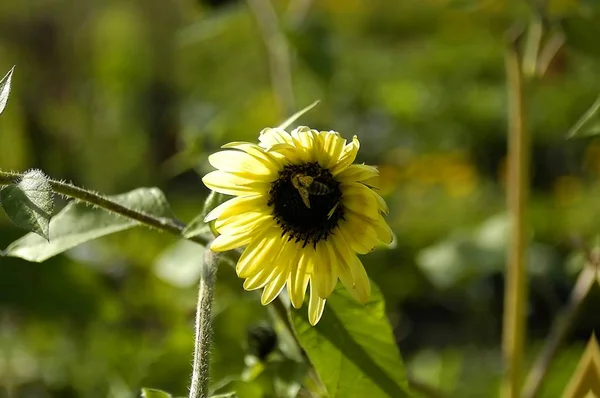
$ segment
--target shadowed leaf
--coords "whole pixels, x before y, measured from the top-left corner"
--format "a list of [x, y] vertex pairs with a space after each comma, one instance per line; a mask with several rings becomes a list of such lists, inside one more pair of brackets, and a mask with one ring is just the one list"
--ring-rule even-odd
[[327, 301], [325, 312], [317, 325], [313, 327], [309, 323], [306, 309], [302, 311], [291, 310], [290, 317], [300, 343], [307, 354], [328, 391], [330, 397], [358, 398], [363, 397], [409, 397], [408, 386], [402, 361], [388, 320], [385, 313], [384, 302], [379, 290], [374, 285], [370, 301], [365, 306], [359, 304], [339, 285]]

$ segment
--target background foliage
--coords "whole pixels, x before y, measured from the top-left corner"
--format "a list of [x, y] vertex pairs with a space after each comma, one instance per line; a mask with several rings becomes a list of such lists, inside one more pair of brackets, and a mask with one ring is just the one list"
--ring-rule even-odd
[[[483, 397], [495, 395], [501, 369], [499, 347], [501, 326], [505, 231], [506, 94], [504, 67], [505, 31], [516, 21], [529, 22], [532, 12], [524, 1], [484, 1], [294, 0], [273, 2], [289, 49], [295, 110], [321, 98], [321, 103], [301, 120], [311, 127], [358, 135], [362, 144], [359, 161], [379, 165], [384, 183], [382, 191], [391, 208], [389, 221], [398, 237], [398, 246], [363, 258], [371, 278], [380, 286], [410, 380], [459, 397]], [[10, 101], [0, 120], [0, 169], [9, 170], [43, 169], [47, 174], [113, 195], [142, 186], [161, 186], [179, 218], [188, 222], [199, 212], [207, 192], [199, 178], [210, 169], [206, 157], [226, 141], [253, 141], [262, 127], [278, 125], [291, 112], [273, 90], [266, 44], [251, 8], [243, 1], [144, 0], [71, 2], [64, 0], [33, 2], [6, 0], [0, 2], [0, 74], [17, 64]], [[192, 327], [201, 248], [155, 232], [135, 229], [86, 244], [41, 264], [0, 257], [0, 385], [22, 397], [133, 397], [145, 386], [186, 394], [193, 342]], [[530, 125], [533, 133], [532, 209], [533, 241], [530, 253], [527, 357], [532, 360], [571, 288], [581, 263], [573, 253], [598, 233], [600, 142], [595, 137], [565, 142], [567, 132], [599, 94], [600, 47], [596, 44], [600, 9], [591, 1], [550, 0], [547, 18], [552, 29], [565, 31], [565, 41], [533, 94]], [[254, 294], [245, 293], [231, 266], [220, 267], [214, 337], [213, 376], [215, 390], [229, 382], [246, 383], [247, 396], [280, 396], [282, 388], [289, 392], [298, 364], [285, 361], [291, 354], [269, 359], [289, 374], [264, 379], [245, 355], [255, 351], [256, 327], [270, 319], [269, 310], [261, 307]], [[540, 394], [552, 398], [567, 383], [592, 329], [599, 324], [594, 307], [585, 305]], [[0, 220], [0, 249], [23, 234], [3, 216]], [[258, 372], [253, 382], [237, 380], [243, 372]], [[283, 338], [279, 350], [289, 350]]]

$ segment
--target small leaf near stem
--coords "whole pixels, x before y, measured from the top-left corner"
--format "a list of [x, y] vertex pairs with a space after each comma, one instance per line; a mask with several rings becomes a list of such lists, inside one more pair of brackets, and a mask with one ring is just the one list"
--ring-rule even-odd
[[47, 177], [40, 170], [32, 170], [25, 173], [18, 184], [10, 185], [0, 190], [0, 204], [11, 221], [16, 225], [40, 236], [49, 242], [49, 226], [52, 215], [53, 207], [53, 193]]
[[6, 106], [10, 92], [11, 88], [11, 81], [14, 69], [14, 67], [6, 74], [2, 80], [0, 80], [0, 114], [2, 114]]
[[142, 393], [141, 391], [142, 398], [172, 398], [172, 395], [160, 390], [146, 388], [142, 388]]
[[187, 239], [193, 237], [197, 235], [205, 235], [207, 231], [210, 231], [211, 229], [210, 225], [204, 221], [206, 215], [224, 201], [224, 195], [220, 194], [212, 190], [205, 201], [203, 209], [201, 213], [197, 216], [187, 225], [183, 231], [183, 236]]
[[314, 108], [320, 101], [318, 100], [299, 111], [294, 114], [281, 124], [277, 128], [285, 129], [291, 125], [298, 119], [306, 113]]

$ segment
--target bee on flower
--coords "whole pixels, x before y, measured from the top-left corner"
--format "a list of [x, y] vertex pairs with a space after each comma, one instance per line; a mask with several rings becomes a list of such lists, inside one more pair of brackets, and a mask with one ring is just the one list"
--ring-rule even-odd
[[209, 248], [214, 251], [224, 251], [246, 246], [236, 266], [238, 276], [245, 279], [243, 287], [247, 290], [263, 289], [261, 301], [264, 306], [275, 299], [286, 286], [292, 304], [296, 309], [302, 306], [308, 288], [310, 292], [308, 313], [310, 323], [314, 325], [320, 320], [328, 297], [334, 289], [339, 279], [349, 292], [360, 302], [367, 302], [370, 295], [370, 283], [366, 272], [357, 254], [365, 254], [373, 250], [378, 242], [392, 243], [393, 235], [383, 216], [389, 212], [384, 200], [375, 190], [379, 174], [375, 167], [354, 163], [359, 149], [359, 142], [356, 136], [349, 143], [336, 132], [314, 130], [307, 127], [299, 127], [290, 133], [280, 128], [267, 128], [260, 133], [259, 143], [234, 142], [223, 146], [224, 150], [209, 156], [209, 162], [217, 169], [202, 178], [205, 185], [216, 192], [236, 196], [212, 210], [204, 220], [213, 222], [218, 235]]

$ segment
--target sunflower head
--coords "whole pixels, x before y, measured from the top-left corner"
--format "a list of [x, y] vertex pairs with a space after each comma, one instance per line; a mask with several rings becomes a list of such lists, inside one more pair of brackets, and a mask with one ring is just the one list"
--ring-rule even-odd
[[245, 279], [243, 287], [247, 290], [263, 289], [261, 302], [266, 306], [286, 287], [292, 305], [298, 309], [304, 301], [306, 291], [310, 285], [309, 318], [312, 325], [316, 324], [322, 315], [327, 297], [331, 294], [339, 279], [357, 300], [365, 302], [369, 299], [370, 289], [369, 279], [357, 254], [372, 252], [378, 241], [391, 244], [393, 234], [382, 216], [389, 211], [384, 200], [375, 191], [379, 174], [376, 168], [362, 164], [354, 164], [360, 144], [356, 136], [349, 143], [336, 132], [312, 130], [306, 127], [300, 127], [289, 133], [280, 128], [266, 129], [261, 132], [258, 143], [235, 142], [225, 145], [225, 149], [210, 156], [208, 161], [217, 169], [203, 177], [204, 185], [217, 192], [235, 196], [209, 213], [204, 221], [212, 221], [219, 234], [210, 247], [212, 251], [223, 251], [246, 246], [235, 268], [238, 276]]

